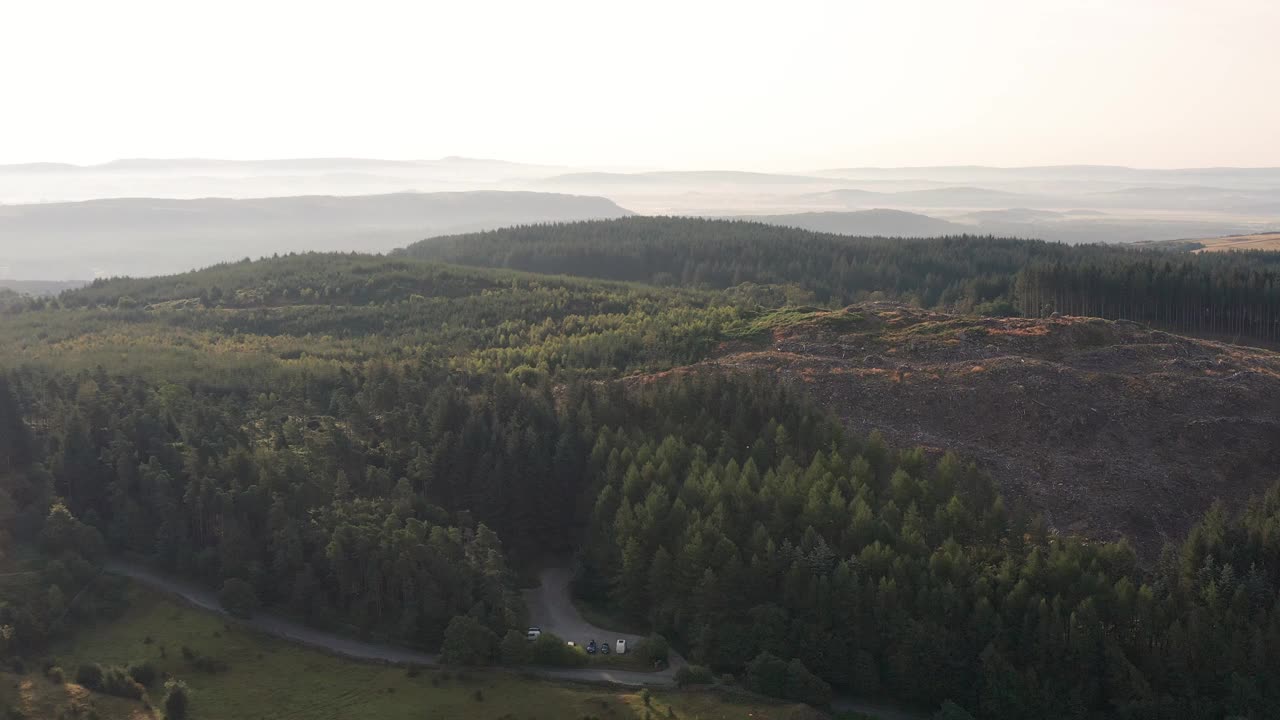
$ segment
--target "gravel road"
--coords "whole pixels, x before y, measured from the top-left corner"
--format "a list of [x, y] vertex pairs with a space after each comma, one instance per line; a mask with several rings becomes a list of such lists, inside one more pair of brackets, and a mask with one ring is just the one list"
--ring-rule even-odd
[[[441, 665], [439, 655], [415, 651], [390, 645], [371, 643], [319, 630], [268, 612], [258, 612], [251, 619], [237, 621], [267, 634], [358, 660], [432, 666]], [[541, 587], [524, 591], [524, 597], [530, 613], [531, 624], [570, 640], [584, 644], [592, 639], [612, 642], [624, 637], [632, 645], [642, 637], [614, 632], [593, 626], [581, 617], [571, 600], [569, 591], [570, 571], [565, 568], [549, 568], [540, 573]], [[599, 668], [565, 669], [541, 668], [523, 668], [521, 672], [547, 678], [581, 682], [608, 683], [632, 687], [673, 687], [675, 670], [687, 663], [672, 650], [670, 668], [661, 672], [639, 672]], [[105, 570], [179, 597], [191, 604], [218, 614], [226, 615], [213, 591], [190, 582], [161, 575], [138, 564], [115, 560], [106, 562]], [[867, 704], [848, 698], [837, 698], [833, 704], [836, 710], [861, 712], [885, 720], [920, 720], [924, 716], [881, 705]]]
[[[251, 619], [239, 621], [247, 626], [265, 633], [355, 659], [402, 664], [437, 666], [441, 664], [439, 655], [382, 644], [366, 642], [316, 629], [269, 612], [257, 612]], [[225, 614], [213, 591], [190, 582], [161, 575], [137, 564], [114, 560], [106, 563], [106, 572], [128, 577], [138, 582], [177, 596], [198, 607], [220, 614]], [[679, 666], [673, 663], [672, 668], [660, 673], [637, 672], [602, 668], [561, 669], [549, 668], [522, 668], [522, 672], [544, 677], [576, 681], [613, 683], [628, 686], [670, 686], [674, 684], [674, 669]], [[568, 600], [568, 570], [551, 570], [552, 579], [557, 582], [563, 577], [563, 585], [556, 585], [553, 592], [526, 591], [547, 599], [539, 606], [553, 609], [556, 614], [550, 621], [542, 621], [539, 614], [532, 614], [534, 624], [559, 634], [558, 628], [578, 629], [588, 633], [595, 632], [597, 639], [627, 637], [630, 643], [633, 636], [613, 634], [593, 628], [582, 620]], [[557, 626], [555, 618], [559, 618], [565, 624]]]

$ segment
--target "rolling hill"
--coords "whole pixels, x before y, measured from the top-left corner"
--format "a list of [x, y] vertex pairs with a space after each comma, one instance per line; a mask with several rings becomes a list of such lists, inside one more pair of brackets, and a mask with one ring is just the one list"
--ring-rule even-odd
[[169, 273], [229, 260], [305, 250], [382, 252], [425, 237], [529, 223], [623, 217], [631, 213], [605, 198], [546, 193], [481, 191], [461, 193], [404, 193], [350, 197], [312, 196], [248, 199], [211, 198], [196, 200], [129, 198], [66, 203], [0, 206], [0, 263], [16, 279], [81, 279], [104, 275]]
[[1216, 498], [1237, 505], [1274, 482], [1280, 451], [1280, 353], [1198, 340], [1157, 331], [1129, 322], [1077, 317], [1034, 319], [980, 319], [927, 311], [889, 303], [875, 303], [832, 312], [814, 312], [773, 326], [762, 345], [727, 343], [717, 357], [695, 368], [764, 371], [771, 377], [799, 381], [858, 432], [881, 431], [892, 444], [956, 449], [978, 459], [1009, 494], [1044, 512], [1053, 525], [1064, 532], [1102, 538], [1127, 537], [1153, 553], [1165, 539], [1180, 536]]
[[741, 216], [737, 219], [827, 233], [856, 236], [909, 237], [935, 237], [962, 234], [973, 231], [970, 227], [920, 214], [888, 209], [872, 209], [863, 211], [841, 212], [818, 212], [772, 215], [759, 215]]

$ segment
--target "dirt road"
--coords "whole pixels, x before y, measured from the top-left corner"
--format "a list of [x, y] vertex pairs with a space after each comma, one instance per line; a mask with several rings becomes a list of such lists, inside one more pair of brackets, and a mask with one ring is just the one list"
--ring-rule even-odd
[[[384, 644], [370, 643], [318, 630], [268, 612], [258, 612], [251, 619], [240, 621], [247, 626], [267, 634], [358, 660], [432, 666], [441, 665], [439, 656]], [[641, 637], [608, 631], [591, 625], [583, 619], [572, 602], [569, 592], [570, 571], [564, 568], [551, 568], [540, 573], [541, 587], [524, 592], [533, 625], [576, 642], [627, 639], [629, 644], [639, 641]], [[674, 687], [674, 673], [686, 661], [672, 650], [670, 667], [666, 671], [649, 673], [599, 668], [565, 669], [543, 668], [522, 668], [522, 672], [546, 678], [580, 682], [609, 683], [632, 687]], [[193, 583], [161, 575], [137, 564], [115, 560], [106, 562], [105, 570], [181, 598], [190, 604], [218, 614], [225, 614], [214, 592]], [[832, 706], [838, 710], [853, 710], [886, 720], [919, 720], [922, 716], [879, 705], [866, 704], [849, 698], [837, 698]]]

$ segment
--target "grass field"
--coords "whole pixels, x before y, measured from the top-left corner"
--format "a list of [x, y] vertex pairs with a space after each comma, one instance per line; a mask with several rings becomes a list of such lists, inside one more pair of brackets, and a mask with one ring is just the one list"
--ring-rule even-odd
[[1195, 252], [1213, 252], [1233, 250], [1257, 250], [1280, 251], [1280, 233], [1263, 233], [1258, 234], [1234, 236], [1196, 240], [1202, 247]]
[[[812, 709], [708, 692], [655, 691], [647, 709], [637, 691], [535, 680], [502, 671], [408, 670], [399, 667], [350, 661], [225, 624], [224, 619], [134, 586], [130, 610], [118, 620], [85, 629], [50, 650], [55, 660], [71, 674], [80, 662], [120, 664], [147, 659], [191, 686], [192, 720], [347, 720], [454, 719], [559, 720], [591, 717], [607, 720], [674, 717], [695, 720], [787, 720], [814, 716]], [[199, 670], [183, 658], [182, 647], [229, 665], [225, 671], [212, 673]], [[159, 704], [162, 689], [151, 690], [152, 704]]]

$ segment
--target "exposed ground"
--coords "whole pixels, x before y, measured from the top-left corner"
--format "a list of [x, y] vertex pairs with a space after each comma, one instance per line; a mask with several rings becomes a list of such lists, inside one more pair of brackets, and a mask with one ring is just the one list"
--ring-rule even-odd
[[1280, 233], [1262, 233], [1258, 234], [1242, 235], [1196, 240], [1195, 242], [1202, 246], [1195, 252], [1211, 252], [1233, 250], [1259, 250], [1280, 251]]
[[10, 711], [6, 718], [18, 717], [34, 719], [83, 718], [96, 718], [100, 720], [158, 720], [160, 713], [142, 702], [93, 693], [81, 686], [70, 682], [56, 683], [38, 673], [18, 674], [0, 672], [0, 707]]
[[958, 317], [884, 302], [833, 311], [780, 311], [743, 329], [745, 340], [726, 343], [706, 365], [763, 371], [805, 383], [859, 434], [878, 429], [895, 445], [957, 450], [989, 471], [1007, 495], [1030, 503], [1058, 529], [1097, 538], [1131, 537], [1147, 552], [1156, 550], [1163, 538], [1179, 536], [1219, 497], [1233, 505], [1280, 480], [1280, 353], [1170, 335], [1129, 322], [1070, 317], [1037, 320]]

